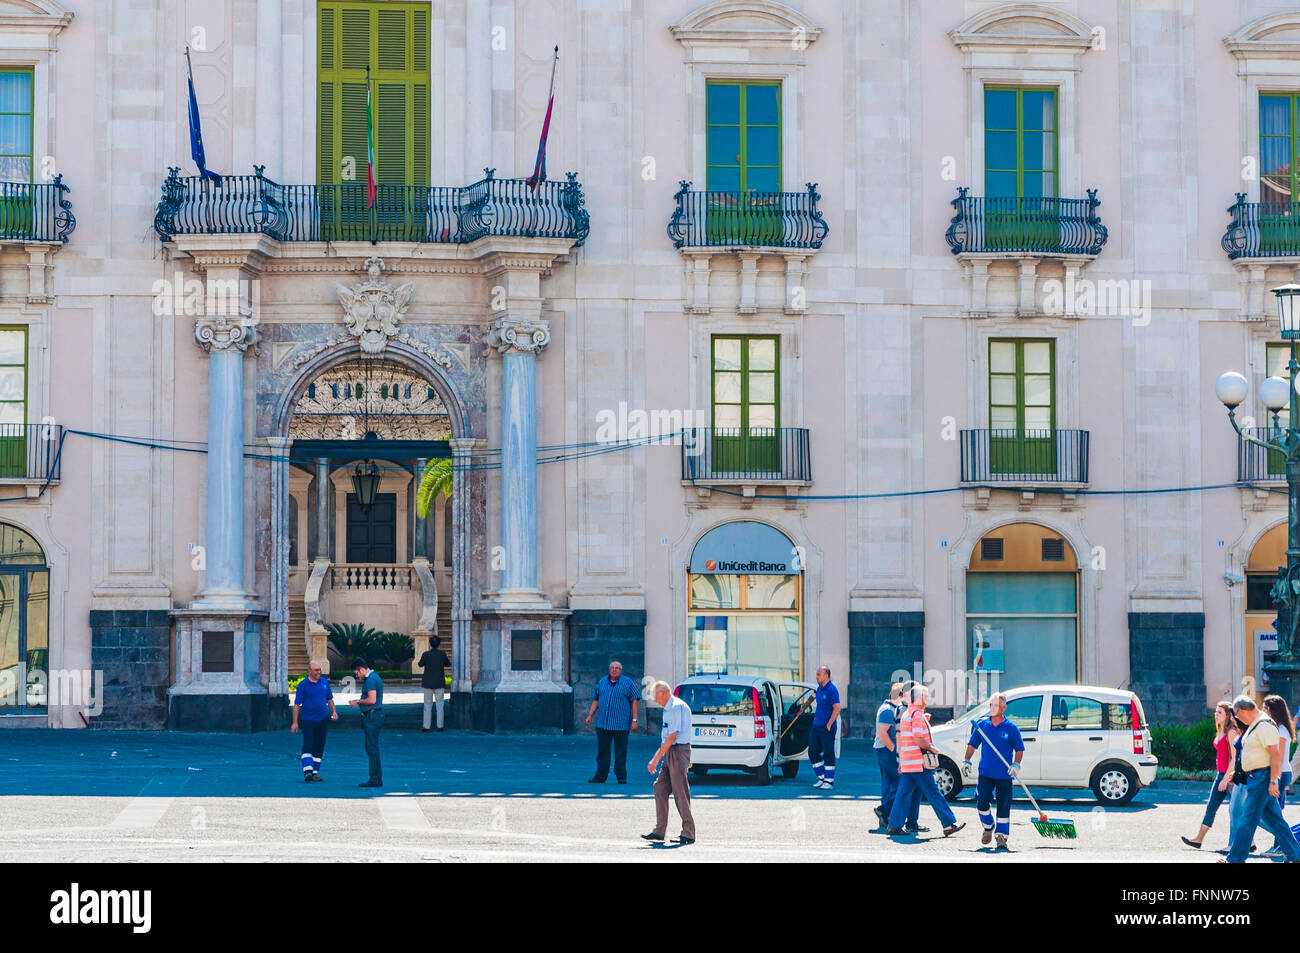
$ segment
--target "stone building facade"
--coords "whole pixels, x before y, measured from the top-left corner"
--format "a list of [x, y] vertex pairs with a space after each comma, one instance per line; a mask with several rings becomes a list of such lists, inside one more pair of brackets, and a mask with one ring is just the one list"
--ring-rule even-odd
[[[1263, 588], [1284, 552], [1285, 485], [1269, 459], [1243, 451], [1212, 392], [1216, 376], [1233, 368], [1257, 383], [1286, 365], [1267, 290], [1296, 278], [1300, 247], [1289, 229], [1300, 89], [1300, 5], [1262, 0], [1234, 3], [753, 0], [432, 0], [0, 1], [0, 179], [0, 332], [0, 372], [22, 386], [3, 423], [0, 537], [0, 668], [12, 675], [1, 723], [259, 730], [283, 719], [287, 680], [309, 655], [326, 655], [328, 623], [365, 623], [450, 649], [453, 724], [495, 730], [570, 730], [612, 654], [637, 678], [723, 671], [806, 681], [825, 662], [846, 689], [855, 732], [898, 670], [932, 679], [944, 708], [964, 708], [979, 677], [1134, 687], [1153, 721], [1189, 720], [1262, 674], [1271, 619]], [[363, 66], [373, 59], [378, 122], [378, 198], [365, 196]], [[425, 519], [415, 513], [419, 472], [437, 459], [453, 460], [453, 485]], [[201, 180], [189, 153], [187, 43], [209, 167], [221, 180]], [[529, 185], [558, 44], [546, 182]], [[103, 674], [102, 706], [69, 690], [71, 673]], [[1238, 413], [1269, 423], [1252, 398]]]

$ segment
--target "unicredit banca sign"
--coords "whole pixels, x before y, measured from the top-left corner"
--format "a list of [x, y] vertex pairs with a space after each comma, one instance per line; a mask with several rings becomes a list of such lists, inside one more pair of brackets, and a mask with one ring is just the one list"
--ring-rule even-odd
[[700, 538], [692, 553], [689, 572], [700, 574], [769, 574], [792, 575], [802, 571], [799, 552], [793, 542], [781, 532], [766, 524], [753, 521], [738, 521], [717, 526]]

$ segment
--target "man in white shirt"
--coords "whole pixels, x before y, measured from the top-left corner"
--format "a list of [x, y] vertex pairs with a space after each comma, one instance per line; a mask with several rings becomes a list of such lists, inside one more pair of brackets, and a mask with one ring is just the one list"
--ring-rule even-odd
[[648, 764], [648, 772], [653, 775], [658, 772], [653, 786], [656, 810], [655, 830], [641, 837], [647, 841], [662, 842], [665, 838], [668, 815], [668, 799], [671, 794], [682, 823], [682, 831], [678, 843], [683, 846], [694, 843], [696, 831], [690, 807], [690, 791], [687, 775], [691, 760], [692, 711], [684, 701], [672, 694], [670, 687], [665, 681], [656, 681], [651, 689], [655, 702], [663, 708], [662, 743]]

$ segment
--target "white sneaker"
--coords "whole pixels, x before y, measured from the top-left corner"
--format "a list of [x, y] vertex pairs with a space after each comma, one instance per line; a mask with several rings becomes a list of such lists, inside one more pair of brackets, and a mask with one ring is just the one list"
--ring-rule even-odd
[[823, 789], [827, 786], [824, 780], [819, 778], [815, 781], [813, 785], [814, 789]]

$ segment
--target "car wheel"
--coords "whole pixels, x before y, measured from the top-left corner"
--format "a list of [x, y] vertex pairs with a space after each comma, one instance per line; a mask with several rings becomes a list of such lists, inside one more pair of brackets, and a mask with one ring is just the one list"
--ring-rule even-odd
[[1104, 806], [1120, 806], [1130, 802], [1138, 790], [1138, 779], [1135, 771], [1126, 764], [1108, 764], [1100, 767], [1094, 772], [1090, 786], [1098, 802]]
[[757, 780], [759, 785], [770, 785], [772, 782], [772, 772], [774, 767], [773, 756], [773, 748], [769, 746], [763, 765], [756, 769], [757, 775]]
[[785, 779], [794, 779], [797, 775], [800, 761], [789, 761], [782, 763], [781, 768], [782, 774]]
[[693, 775], [697, 777], [702, 777], [707, 776], [709, 769], [705, 766], [698, 766], [692, 765], [690, 770]]
[[939, 768], [934, 771], [934, 778], [940, 792], [946, 800], [951, 800], [959, 795], [963, 787], [962, 775], [955, 763], [946, 758], [941, 758]]

